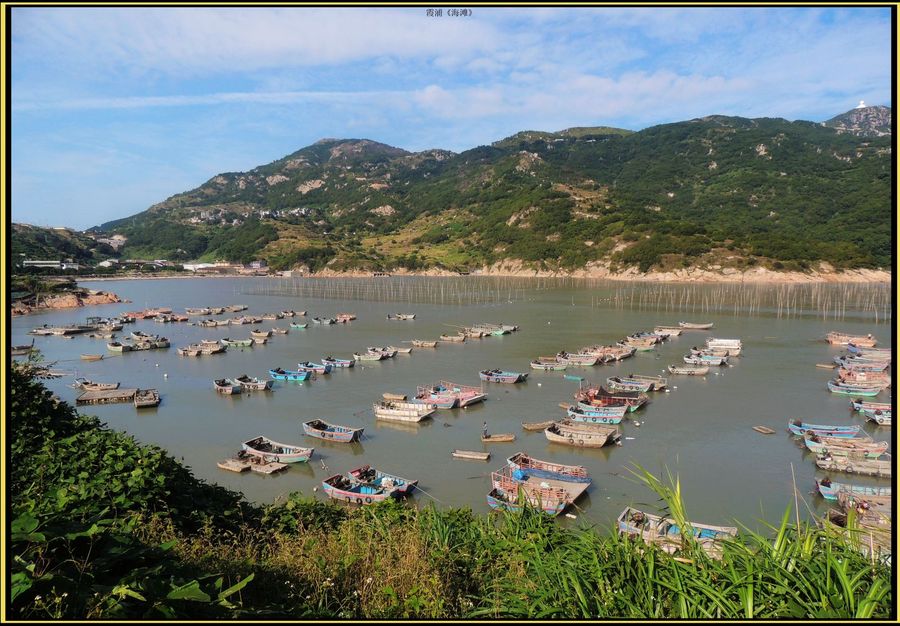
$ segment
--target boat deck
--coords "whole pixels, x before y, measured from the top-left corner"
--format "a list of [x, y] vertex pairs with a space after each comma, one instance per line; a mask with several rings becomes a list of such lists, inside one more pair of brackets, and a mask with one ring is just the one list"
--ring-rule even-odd
[[573, 502], [587, 490], [591, 483], [567, 481], [558, 479], [548, 478], [528, 475], [526, 479], [522, 482], [531, 488], [538, 489], [542, 488], [542, 483], [549, 486], [553, 489], [562, 489], [566, 491], [569, 501]]
[[135, 394], [138, 390], [133, 387], [128, 389], [98, 390], [86, 391], [76, 398], [76, 405], [83, 405], [87, 404], [91, 405], [128, 402], [133, 402]]
[[273, 462], [258, 462], [251, 458], [228, 458], [217, 463], [217, 467], [230, 471], [241, 473], [250, 470], [264, 474], [271, 474], [285, 469], [289, 466], [283, 463]]

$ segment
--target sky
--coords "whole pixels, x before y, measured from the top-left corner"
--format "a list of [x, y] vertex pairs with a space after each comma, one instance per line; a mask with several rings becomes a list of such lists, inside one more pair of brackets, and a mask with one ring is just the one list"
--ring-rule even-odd
[[195, 188], [221, 172], [245, 171], [282, 157], [322, 138], [366, 138], [414, 151], [437, 147], [460, 152], [525, 130], [555, 131], [574, 126], [614, 126], [633, 130], [715, 114], [824, 121], [859, 104], [892, 106], [890, 8], [651, 8], [471, 8], [471, 15], [428, 15], [425, 7], [304, 8], [70, 7], [11, 8], [11, 163], [12, 221], [82, 229], [137, 213], [175, 194]]

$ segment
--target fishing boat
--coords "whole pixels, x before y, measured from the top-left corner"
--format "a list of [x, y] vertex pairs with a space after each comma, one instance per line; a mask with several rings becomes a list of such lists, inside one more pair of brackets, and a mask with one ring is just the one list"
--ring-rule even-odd
[[124, 344], [118, 341], [115, 341], [107, 343], [107, 347], [109, 351], [116, 352], [127, 352], [132, 350], [133, 346], [128, 344]]
[[384, 359], [387, 357], [382, 353], [359, 353], [353, 352], [355, 360], [366, 361], [379, 361]]
[[31, 344], [11, 346], [11, 356], [21, 356], [30, 354], [34, 349], [34, 340], [32, 340]]
[[275, 313], [267, 312], [269, 313], [265, 313], [261, 316], [263, 320], [274, 320], [281, 319], [285, 316], [279, 313]]
[[683, 357], [684, 363], [692, 365], [724, 366], [728, 364], [728, 356], [717, 356], [709, 354], [701, 354], [699, 355], [687, 355]]
[[617, 518], [618, 533], [639, 538], [645, 543], [656, 546], [669, 554], [674, 554], [683, 548], [684, 533], [693, 538], [711, 558], [721, 559], [723, 552], [722, 542], [737, 538], [737, 527], [716, 526], [691, 522], [688, 529], [681, 529], [675, 520], [655, 515], [628, 506]]
[[303, 324], [291, 322], [290, 325], [291, 328], [299, 329], [303, 329], [307, 328], [308, 324], [309, 323], [301, 323]]
[[322, 364], [306, 361], [302, 362], [299, 362], [297, 366], [298, 370], [303, 371], [312, 371], [318, 374], [330, 374], [332, 367], [330, 364]]
[[626, 407], [608, 407], [611, 409], [618, 409], [614, 411], [591, 411], [580, 406], [567, 407], [567, 415], [569, 419], [586, 423], [609, 424], [619, 424], [624, 418]]
[[833, 359], [833, 363], [844, 369], [851, 371], [870, 372], [884, 372], [890, 365], [890, 361], [865, 360], [860, 358], [854, 358], [843, 356], [838, 356]]
[[615, 436], [619, 432], [617, 426], [609, 426], [610, 431], [599, 431], [577, 430], [569, 428], [562, 428], [559, 422], [555, 422], [554, 424], [544, 430], [545, 436], [549, 441], [577, 447], [592, 447], [599, 448], [604, 446], [609, 441], [611, 436]]
[[217, 392], [226, 395], [237, 395], [242, 392], [242, 388], [240, 384], [235, 384], [227, 379], [216, 379], [214, 382], [214, 387]]
[[481, 380], [490, 382], [514, 384], [515, 383], [523, 382], [527, 379], [528, 373], [507, 372], [497, 369], [491, 370], [483, 370], [478, 373]]
[[877, 410], [871, 413], [865, 413], [867, 421], [871, 421], [875, 423], [880, 426], [892, 426], [892, 417], [891, 412], [882, 412]]
[[103, 359], [104, 354], [81, 354], [80, 356], [81, 360], [88, 361], [98, 361]]
[[289, 329], [285, 328], [273, 327], [270, 331], [274, 334], [284, 335], [289, 333]]
[[386, 392], [382, 394], [383, 400], [403, 402], [407, 401], [407, 394], [396, 394], [394, 393]]
[[612, 392], [601, 386], [594, 388], [581, 389], [573, 395], [575, 399], [586, 404], [596, 406], [610, 406], [627, 405], [629, 411], [633, 412], [646, 404], [649, 398], [645, 393], [639, 392]]
[[459, 402], [459, 397], [455, 394], [448, 391], [442, 388], [438, 385], [430, 385], [426, 386], [417, 386], [416, 401], [421, 402], [439, 409], [452, 409], [458, 406]]
[[264, 339], [272, 336], [272, 330], [266, 330], [254, 329], [250, 331], [251, 338], [259, 338]]
[[475, 339], [479, 339], [483, 338], [486, 334], [482, 331], [473, 328], [465, 327], [462, 332], [466, 337]]
[[435, 386], [437, 396], [444, 394], [455, 395], [458, 399], [458, 407], [463, 408], [468, 406], [485, 400], [487, 394], [479, 387], [464, 385], [442, 380]]
[[698, 376], [704, 376], [708, 374], [709, 370], [709, 366], [705, 365], [697, 366], [686, 366], [668, 365], [668, 371], [672, 374]]
[[474, 460], [487, 461], [490, 459], [491, 452], [470, 451], [456, 449], [451, 451], [451, 455], [455, 458]]
[[326, 422], [320, 419], [314, 419], [302, 423], [304, 434], [325, 440], [346, 443], [357, 441], [361, 438], [364, 428], [355, 428], [343, 426]]
[[843, 438], [852, 438], [858, 435], [861, 427], [859, 425], [847, 426], [834, 426], [813, 424], [802, 422], [798, 419], [793, 419], [788, 423], [788, 428], [791, 433], [798, 436], [802, 436], [809, 432], [821, 436]]
[[831, 331], [826, 336], [826, 341], [833, 345], [847, 345], [850, 343], [863, 348], [870, 347], [874, 347], [878, 342], [871, 333], [864, 336], [853, 335], [836, 331]]
[[339, 323], [345, 323], [351, 321], [358, 319], [357, 318], [356, 314], [350, 313], [338, 313], [336, 319]]
[[377, 419], [407, 422], [419, 422], [432, 415], [436, 408], [430, 404], [411, 402], [382, 401], [377, 403], [373, 404], [373, 411]]
[[854, 485], [847, 483], [833, 482], [827, 477], [821, 480], [816, 479], [816, 483], [818, 491], [826, 500], [837, 500], [839, 493], [848, 493], [862, 497], [870, 496], [883, 497], [892, 497], [892, 487], [879, 487]]
[[247, 453], [261, 458], [267, 462], [288, 463], [307, 462], [311, 457], [315, 448], [306, 448], [296, 445], [279, 443], [264, 436], [259, 436], [242, 443], [242, 449]]
[[368, 464], [350, 471], [346, 476], [338, 474], [325, 479], [322, 484], [324, 492], [331, 498], [359, 504], [370, 504], [383, 501], [389, 498], [399, 498], [410, 494], [418, 484], [418, 480], [410, 480], [399, 476], [388, 474], [372, 468]]
[[834, 393], [845, 395], [852, 395], [870, 397], [877, 396], [884, 388], [880, 386], [870, 386], [848, 385], [830, 380], [827, 383], [828, 390]]
[[226, 337], [220, 340], [223, 345], [231, 347], [251, 347], [254, 343], [252, 338], [238, 340], [236, 339], [231, 339]]
[[859, 400], [856, 400], [851, 400], [850, 405], [854, 410], [859, 411], [870, 410], [875, 411], [873, 410], [892, 411], [892, 403], [882, 403]]
[[414, 347], [429, 348], [436, 348], [439, 342], [436, 341], [412, 340], [411, 342]]
[[630, 377], [625, 377], [613, 376], [606, 379], [607, 387], [612, 391], [629, 391], [648, 392], [653, 388], [654, 383], [650, 381], [644, 381], [636, 380]]
[[202, 354], [207, 355], [223, 353], [227, 351], [227, 345], [221, 344], [216, 340], [201, 340], [199, 346]]
[[250, 391], [258, 391], [271, 390], [273, 385], [273, 380], [261, 380], [256, 377], [250, 377], [245, 374], [230, 380], [234, 383], [240, 384], [243, 390]]
[[190, 345], [177, 348], [177, 353], [181, 356], [199, 356], [203, 353], [201, 347], [197, 344], [190, 344]]
[[753, 426], [752, 429], [759, 433], [768, 435], [777, 433], [774, 429], [766, 426]]
[[396, 350], [386, 346], [367, 346], [367, 352], [371, 354], [382, 354], [386, 358], [391, 358], [395, 357], [397, 353]]
[[683, 331], [683, 329], [679, 327], [663, 326], [655, 326], [653, 330], [656, 333], [665, 333], [671, 336], [679, 336]]
[[314, 323], [328, 325], [333, 325], [337, 323], [337, 320], [334, 318], [328, 318], [314, 317], [313, 320]]
[[441, 334], [439, 340], [445, 342], [462, 343], [466, 341], [466, 334], [452, 335]]
[[658, 342], [656, 338], [641, 337], [643, 338], [628, 336], [622, 342], [624, 345], [632, 347], [638, 351], [649, 351], [655, 349]]
[[310, 370], [292, 371], [280, 368], [268, 369], [268, 371], [270, 376], [275, 380], [296, 381], [305, 381], [310, 379], [314, 374], [314, 372]]
[[525, 452], [518, 452], [507, 459], [507, 465], [513, 469], [513, 477], [516, 478], [516, 470], [523, 475], [535, 476], [539, 478], [550, 478], [591, 484], [592, 480], [585, 467], [578, 465], [568, 465], [536, 459]]
[[248, 309], [248, 305], [237, 304], [239, 305], [229, 305], [225, 307], [225, 310], [232, 312], [240, 312]]
[[399, 353], [406, 354], [410, 354], [413, 348], [409, 347], [405, 347], [386, 346], [386, 349], [394, 353], [395, 355]]
[[199, 308], [186, 307], [185, 312], [189, 315], [211, 315], [211, 309], [207, 307]]
[[402, 321], [410, 321], [415, 319], [416, 314], [409, 314], [397, 313], [395, 314], [388, 314], [387, 319], [390, 319]]
[[159, 405], [161, 400], [160, 395], [156, 389], [139, 389], [135, 391], [133, 400], [134, 406], [137, 408], [155, 407]]
[[350, 368], [354, 367], [355, 360], [351, 359], [342, 359], [336, 358], [332, 356], [322, 358], [322, 363], [333, 368]]
[[597, 364], [599, 359], [598, 355], [587, 353], [569, 353], [565, 351], [561, 351], [556, 356], [557, 361], [568, 366], [580, 366], [589, 367]]
[[210, 314], [215, 315], [219, 315], [224, 313], [226, 308], [222, 307], [210, 307]]
[[870, 437], [866, 436], [853, 438], [827, 437], [820, 436], [807, 432], [804, 436], [804, 443], [809, 450], [816, 454], [827, 453], [833, 456], [862, 456], [872, 459], [878, 458], [887, 451], [889, 445], [888, 441], [876, 442]]
[[540, 508], [544, 513], [553, 516], [558, 516], [568, 505], [565, 491], [561, 489], [550, 489], [528, 498], [519, 493], [510, 494], [501, 489], [493, 488], [487, 495], [487, 503], [493, 509], [503, 509], [515, 512], [521, 511], [526, 505], [522, 503], [527, 501], [529, 506]]
[[268, 338], [262, 337], [251, 337], [252, 340], [254, 344], [263, 345], [264, 345], [268, 342]]
[[695, 323], [680, 321], [678, 324], [680, 328], [687, 330], [707, 330], [713, 327], [714, 323]]
[[844, 384], [871, 385], [873, 386], [880, 385], [884, 387], [890, 387], [892, 383], [891, 376], [885, 373], [879, 372], [851, 370], [840, 368], [837, 373], [837, 379]]
[[523, 429], [527, 431], [542, 431], [554, 424], [556, 420], [552, 419], [541, 422], [532, 423], [522, 422], [521, 424]]
[[817, 455], [816, 464], [820, 469], [831, 471], [838, 471], [889, 478], [892, 473], [892, 461], [885, 460], [854, 458], [843, 456], [838, 456], [827, 454]]
[[74, 379], [73, 386], [89, 391], [93, 391], [114, 390], [119, 388], [120, 384], [119, 382], [111, 383], [104, 383], [91, 381], [82, 377]]
[[728, 357], [731, 353], [728, 349], [710, 348], [703, 348], [703, 349], [695, 347], [690, 348], [690, 356], [698, 356], [707, 355], [721, 357]]
[[563, 362], [559, 362], [556, 357], [542, 357], [535, 359], [530, 362], [530, 367], [535, 370], [552, 371], [563, 371], [567, 368], [567, 364]]
[[484, 443], [511, 442], [515, 440], [515, 433], [499, 433], [501, 434], [486, 435], [488, 436], [482, 435], [480, 440]]

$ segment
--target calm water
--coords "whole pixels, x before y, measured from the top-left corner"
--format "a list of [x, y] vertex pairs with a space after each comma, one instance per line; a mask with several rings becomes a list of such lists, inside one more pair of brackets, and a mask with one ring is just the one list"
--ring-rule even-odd
[[[251, 325], [214, 328], [140, 321], [124, 328], [166, 335], [173, 344], [169, 350], [138, 352], [91, 362], [79, 361], [80, 353], [107, 353], [104, 339], [37, 337], [35, 344], [49, 361], [72, 375], [46, 382], [61, 398], [73, 402], [79, 391], [68, 387], [75, 375], [101, 381], [120, 381], [123, 387], [155, 387], [163, 394], [160, 407], [137, 412], [131, 404], [83, 407], [111, 426], [163, 447], [186, 463], [198, 477], [244, 493], [248, 499], [263, 503], [294, 490], [311, 494], [324, 477], [368, 463], [392, 473], [420, 480], [421, 491], [412, 500], [418, 504], [464, 505], [486, 512], [491, 470], [502, 466], [506, 457], [522, 449], [541, 459], [585, 465], [595, 480], [574, 514], [607, 527], [628, 503], [654, 506], [657, 498], [630, 476], [637, 463], [661, 476], [667, 469], [680, 477], [688, 514], [695, 520], [719, 525], [737, 520], [759, 529], [759, 519], [776, 523], [792, 498], [792, 465], [804, 515], [822, 515], [827, 505], [811, 494], [818, 471], [812, 457], [786, 434], [786, 423], [791, 416], [827, 424], [859, 424], [878, 440], [891, 440], [891, 429], [875, 427], [850, 411], [847, 397], [830, 394], [824, 385], [834, 372], [814, 367], [842, 352], [821, 340], [830, 329], [875, 334], [883, 346], [892, 344], [891, 326], [847, 305], [842, 322], [825, 318], [813, 311], [785, 316], [774, 299], [746, 315], [718, 301], [724, 292], [714, 286], [666, 287], [672, 307], [655, 297], [661, 286], [627, 286], [638, 302], [628, 308], [622, 285], [518, 281], [514, 286], [471, 279], [389, 279], [364, 294], [333, 281], [300, 291], [297, 280], [243, 279], [148, 280], [83, 283], [86, 287], [112, 291], [133, 302], [13, 318], [12, 344], [29, 343], [28, 329], [44, 324], [83, 322], [87, 315], [109, 316], [150, 306], [189, 307], [246, 304], [252, 313], [308, 309], [309, 328], [271, 337], [268, 344], [199, 358], [177, 356], [175, 348], [205, 338], [248, 338]], [[595, 343], [610, 344], [630, 333], [680, 321], [715, 322], [714, 330], [687, 332], [658, 348], [614, 365], [568, 370], [597, 383], [612, 375], [658, 374], [709, 335], [743, 339], [744, 351], [728, 368], [715, 368], [704, 378], [669, 376], [671, 392], [651, 394], [651, 403], [622, 424], [623, 446], [581, 450], [549, 443], [542, 433], [523, 432], [519, 423], [564, 416], [557, 404], [570, 399], [579, 386], [559, 372], [532, 372], [527, 365], [532, 358]], [[431, 339], [477, 321], [520, 324], [519, 333], [424, 349], [298, 383], [275, 382], [275, 392], [226, 397], [213, 392], [212, 379], [248, 374], [265, 378], [270, 367], [295, 368], [298, 361], [317, 361], [329, 354], [346, 358], [370, 345], [401, 345], [412, 338]], [[487, 367], [531, 372], [526, 383], [513, 386], [485, 383], [488, 401], [463, 410], [441, 411], [417, 426], [376, 421], [370, 407], [386, 391], [415, 395], [416, 386], [442, 380], [479, 385], [478, 371]], [[316, 447], [311, 463], [294, 465], [281, 475], [235, 474], [216, 468], [216, 462], [233, 454], [243, 441], [262, 433], [278, 441]], [[366, 427], [363, 441], [350, 446], [304, 437], [300, 422], [316, 417], [344, 425]], [[322, 326], [311, 323], [313, 315], [331, 315], [353, 311], [359, 319], [347, 325]], [[491, 451], [490, 462], [454, 460], [449, 454], [454, 448]], [[481, 444], [480, 435], [484, 420], [492, 433], [515, 432], [514, 443]], [[699, 314], [674, 311], [678, 298], [685, 307], [698, 297]], [[413, 322], [388, 321], [387, 313], [416, 312]], [[862, 484], [889, 484], [879, 479], [834, 477]], [[765, 436], [750, 429], [755, 425], [770, 425], [778, 434]], [[400, 304], [384, 301], [387, 289], [408, 301]], [[331, 295], [370, 300], [315, 297], [327, 287]], [[290, 326], [287, 318], [254, 327]], [[876, 400], [889, 401], [889, 390]], [[457, 291], [464, 280], [466, 297]]]

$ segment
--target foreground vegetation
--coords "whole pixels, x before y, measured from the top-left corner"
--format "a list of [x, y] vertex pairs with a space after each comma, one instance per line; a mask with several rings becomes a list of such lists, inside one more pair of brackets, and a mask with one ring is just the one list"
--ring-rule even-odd
[[[744, 532], [738, 541], [725, 545], [723, 561], [711, 560], [686, 537], [678, 558], [596, 528], [567, 529], [538, 513], [477, 515], [466, 509], [416, 509], [395, 502], [354, 510], [293, 494], [284, 501], [262, 508], [246, 503], [239, 494], [202, 482], [160, 448], [142, 445], [57, 401], [28, 367], [11, 370], [7, 440], [11, 456], [6, 475], [11, 499], [12, 594], [8, 619], [149, 618], [478, 618], [592, 618], [889, 617], [894, 603], [890, 568], [867, 559], [840, 537], [806, 526], [796, 529], [789, 524], [789, 511], [770, 537]], [[667, 487], [646, 473], [638, 475], [667, 502], [672, 516], [684, 521], [677, 482]]]

